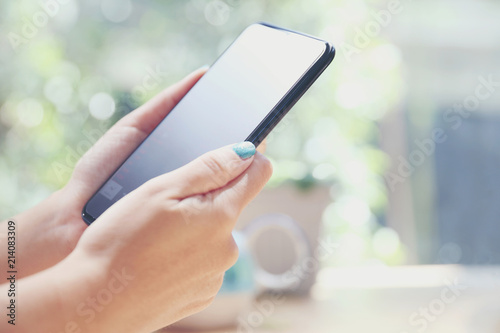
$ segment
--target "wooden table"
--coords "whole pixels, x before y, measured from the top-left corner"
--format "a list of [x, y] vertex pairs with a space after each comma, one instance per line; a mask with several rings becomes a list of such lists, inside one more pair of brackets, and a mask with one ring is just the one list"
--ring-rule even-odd
[[[205, 332], [220, 333], [224, 332], [267, 333], [282, 332], [299, 333], [347, 332], [380, 333], [500, 333], [500, 267], [468, 268], [457, 266], [416, 266], [412, 267], [380, 268], [328, 269], [321, 271], [311, 293], [311, 297], [302, 298], [289, 295], [283, 296], [283, 302], [276, 303], [273, 309], [264, 314], [256, 308], [252, 310], [261, 313], [247, 318], [246, 324]], [[264, 296], [256, 300], [263, 302], [270, 300]], [[170, 328], [161, 332], [182, 332]]]

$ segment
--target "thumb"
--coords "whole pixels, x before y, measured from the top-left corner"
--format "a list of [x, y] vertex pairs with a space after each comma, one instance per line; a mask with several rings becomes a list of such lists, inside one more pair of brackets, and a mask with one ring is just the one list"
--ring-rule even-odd
[[225, 186], [244, 172], [252, 163], [256, 150], [253, 143], [247, 141], [238, 144], [226, 146], [216, 150], [206, 153], [184, 166], [162, 176], [161, 184], [158, 184], [167, 189], [172, 199], [181, 199], [199, 194], [207, 193]]

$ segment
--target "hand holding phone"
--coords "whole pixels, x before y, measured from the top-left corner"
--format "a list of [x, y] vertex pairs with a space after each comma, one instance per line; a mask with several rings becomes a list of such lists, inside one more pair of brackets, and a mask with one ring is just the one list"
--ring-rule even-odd
[[[221, 284], [223, 273], [236, 259], [237, 254], [231, 234], [238, 212], [261, 190], [271, 173], [269, 162], [260, 153], [234, 167], [235, 154], [226, 147], [207, 154], [221, 166], [213, 172], [229, 175], [227, 184], [219, 183], [216, 188], [206, 188], [213, 180], [214, 173], [203, 167], [215, 164], [199, 158], [215, 144], [243, 141], [247, 138], [258, 144], [328, 64], [333, 57], [333, 49], [323, 42], [321, 47], [304, 49], [319, 51], [304, 71], [277, 94], [273, 88], [280, 86], [280, 80], [294, 71], [287, 71], [283, 77], [274, 71], [284, 64], [266, 65], [268, 59], [287, 61], [291, 59], [275, 57], [279, 50], [291, 51], [283, 43], [281, 33], [298, 37], [302, 35], [258, 24], [240, 36], [251, 44], [236, 42], [232, 45], [247, 53], [257, 52], [258, 56], [249, 58], [265, 60], [262, 68], [254, 72], [246, 59], [243, 72], [231, 70], [233, 62], [220, 58], [203, 79], [205, 83], [190, 90], [203, 73], [196, 73], [125, 117], [112, 127], [79, 162], [69, 183], [45, 202], [43, 210], [35, 209], [30, 214], [42, 212], [43, 218], [50, 214], [52, 219], [50, 240], [36, 255], [38, 265], [36, 269], [54, 268], [25, 282], [26, 298], [35, 297], [34, 290], [57, 288], [56, 292], [37, 294], [38, 298], [31, 300], [33, 304], [45, 304], [45, 307], [28, 307], [27, 323], [44, 331], [55, 331], [67, 323], [68, 317], [54, 316], [54, 320], [40, 321], [35, 318], [50, 317], [54, 308], [62, 307], [79, 311], [68, 313], [80, 322], [88, 318], [80, 300], [95, 297], [109, 284], [110, 277], [120, 275], [127, 285], [106, 308], [106, 314], [84, 323], [89, 330], [101, 331], [139, 329], [152, 331], [199, 310], [208, 305]], [[118, 192], [111, 201], [107, 198], [113, 191], [104, 194], [94, 190], [102, 183], [101, 191], [133, 157], [131, 177], [116, 178], [123, 189], [142, 179], [144, 184], [121, 200]], [[164, 126], [181, 132], [188, 141], [160, 140]], [[100, 223], [86, 229], [78, 213], [82, 208], [85, 221], [89, 223], [99, 216]], [[141, 146], [147, 147], [154, 148], [153, 142], [167, 147], [151, 150], [141, 158]], [[151, 155], [159, 159], [158, 169], [147, 170]], [[250, 85], [242, 75], [245, 71], [259, 80]], [[278, 39], [276, 44], [260, 43], [265, 36]], [[217, 94], [203, 94], [206, 87], [216, 90]], [[169, 274], [158, 274], [158, 269], [169, 267]], [[151, 183], [149, 171], [160, 172]], [[173, 105], [177, 105], [171, 114], [160, 122]], [[168, 162], [177, 165], [175, 172], [168, 168]], [[196, 186], [202, 186], [206, 193], [198, 193]], [[46, 205], [58, 208], [47, 213]], [[62, 294], [72, 296], [63, 298], [50, 296]], [[230, 106], [221, 113], [218, 106]], [[290, 61], [291, 68], [298, 68], [296, 62]], [[189, 101], [201, 103], [196, 108]], [[263, 107], [261, 101], [273, 102]], [[225, 54], [236, 54], [230, 48]], [[38, 237], [32, 237], [33, 241], [43, 241]], [[96, 208], [103, 211], [94, 216]], [[281, 34], [267, 34], [275, 30]], [[228, 58], [238, 61], [245, 58]], [[237, 127], [235, 132], [226, 130]], [[149, 306], [142, 306], [146, 300]]]

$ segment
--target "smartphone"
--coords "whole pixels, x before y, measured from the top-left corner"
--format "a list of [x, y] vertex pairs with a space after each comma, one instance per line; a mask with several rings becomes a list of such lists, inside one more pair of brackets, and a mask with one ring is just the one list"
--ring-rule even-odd
[[105, 211], [124, 196], [150, 179], [178, 168], [211, 150], [233, 143], [251, 141], [257, 146], [276, 125], [332, 61], [335, 53], [334, 48], [326, 41], [300, 33], [263, 23], [256, 23], [247, 27], [233, 43], [229, 46], [204, 75], [127, 159], [122, 164], [91, 198], [86, 204], [82, 213], [83, 220], [89, 225]]

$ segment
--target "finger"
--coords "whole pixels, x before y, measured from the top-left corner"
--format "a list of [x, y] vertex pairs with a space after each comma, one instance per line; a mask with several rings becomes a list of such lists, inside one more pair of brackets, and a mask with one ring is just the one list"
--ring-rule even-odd
[[261, 153], [261, 155], [262, 153], [263, 155], [266, 150], [267, 146], [267, 139], [264, 139], [259, 145], [257, 148], [257, 151]]
[[215, 205], [226, 205], [230, 204], [236, 207], [244, 207], [252, 201], [262, 189], [269, 180], [273, 170], [272, 165], [268, 159], [263, 155], [259, 153], [256, 153], [252, 164], [239, 176], [226, 186], [218, 191], [213, 197], [213, 201]]
[[180, 81], [167, 88], [155, 96], [150, 100], [124, 118], [122, 125], [133, 126], [145, 133], [149, 134], [197, 82], [206, 72], [208, 68], [204, 67], [193, 72]]
[[250, 141], [223, 147], [205, 154], [184, 166], [160, 177], [162, 181], [158, 181], [158, 186], [169, 191], [169, 197], [173, 199], [183, 199], [195, 195], [207, 193], [225, 186], [234, 179], [244, 172], [251, 164], [256, 151], [254, 146]]

